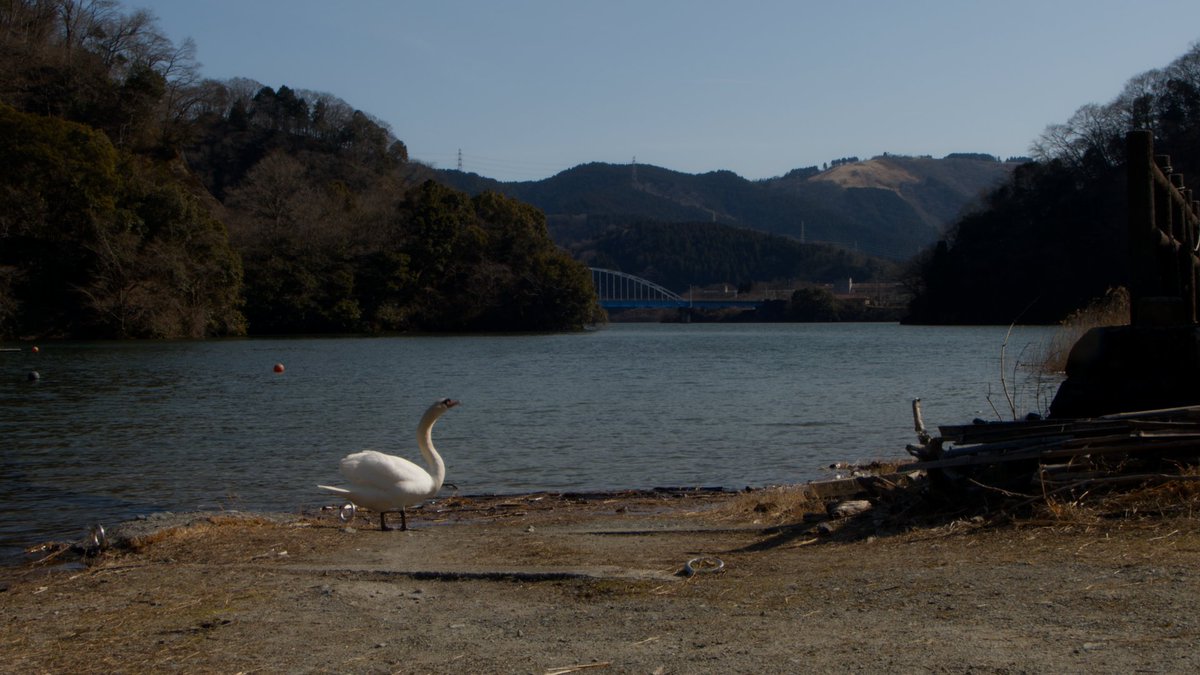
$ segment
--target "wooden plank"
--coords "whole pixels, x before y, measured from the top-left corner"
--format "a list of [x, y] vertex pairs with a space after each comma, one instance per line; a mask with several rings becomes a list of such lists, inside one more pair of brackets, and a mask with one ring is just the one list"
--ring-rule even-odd
[[1197, 457], [1200, 457], [1200, 438], [1186, 438], [1188, 439], [1141, 442], [1135, 442], [1126, 444], [1108, 445], [1046, 451], [1040, 456], [1050, 459], [1062, 458], [1067, 456], [1087, 454], [1091, 455], [1124, 453], [1129, 454], [1148, 454], [1170, 450], [1197, 449]]
[[1200, 406], [1185, 406], [1181, 407], [1122, 413], [1100, 417], [1053, 421], [1033, 421], [991, 422], [980, 424], [939, 426], [943, 439], [955, 442], [989, 442], [1021, 438], [1056, 432], [1060, 434], [1093, 434], [1126, 429], [1139, 426], [1166, 425], [1183, 427], [1192, 426], [1200, 427]]
[[943, 440], [962, 443], [999, 441], [1051, 433], [1065, 433], [1072, 422], [989, 422], [989, 423], [965, 425], [947, 425], [938, 427]]
[[1124, 454], [1138, 455], [1180, 450], [1195, 449], [1200, 460], [1200, 437], [1190, 437], [1181, 439], [1159, 440], [1130, 438], [1128, 443], [1097, 444], [1069, 447], [1058, 444], [1035, 445], [1025, 449], [999, 453], [974, 453], [918, 462], [907, 465], [910, 470], [921, 470], [992, 465], [1031, 460], [1060, 460], [1065, 458], [1094, 455]]
[[1002, 454], [1011, 450], [1025, 450], [1038, 447], [1061, 445], [1073, 439], [1073, 436], [1048, 436], [1001, 442], [964, 445], [956, 445], [943, 451], [943, 457], [951, 457], [982, 454]]
[[1085, 421], [1076, 420], [1054, 424], [1036, 423], [1020, 423], [1013, 425], [1005, 423], [977, 425], [959, 428], [939, 427], [943, 434], [943, 440], [949, 440], [958, 444], [987, 443], [1033, 438], [1052, 435], [1092, 435], [1129, 430], [1132, 422], [1126, 421], [1091, 420]]
[[1116, 420], [1150, 418], [1200, 418], [1200, 405], [1190, 405], [1177, 407], [1118, 413], [1093, 418], [1099, 420]]
[[823, 499], [834, 499], [874, 493], [888, 489], [887, 484], [895, 485], [910, 480], [915, 463], [905, 464], [905, 471], [879, 475], [868, 475], [809, 482], [803, 486], [814, 498]]

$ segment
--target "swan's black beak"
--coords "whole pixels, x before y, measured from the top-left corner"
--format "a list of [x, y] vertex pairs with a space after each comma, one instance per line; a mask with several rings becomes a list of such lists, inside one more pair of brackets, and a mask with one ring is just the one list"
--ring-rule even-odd
[[460, 401], [452, 399], [447, 398], [442, 401], [443, 404], [447, 409], [452, 408], [460, 404]]

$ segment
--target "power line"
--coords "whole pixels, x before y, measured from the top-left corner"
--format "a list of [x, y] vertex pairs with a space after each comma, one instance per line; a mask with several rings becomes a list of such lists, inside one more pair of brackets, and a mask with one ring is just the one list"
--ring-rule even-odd
[[470, 154], [459, 150], [454, 153], [414, 153], [410, 151], [410, 156], [416, 161], [435, 167], [455, 166], [460, 171], [472, 171], [484, 174], [502, 174], [507, 177], [521, 179], [544, 178], [570, 168], [561, 163], [555, 163], [508, 158], [504, 159]]

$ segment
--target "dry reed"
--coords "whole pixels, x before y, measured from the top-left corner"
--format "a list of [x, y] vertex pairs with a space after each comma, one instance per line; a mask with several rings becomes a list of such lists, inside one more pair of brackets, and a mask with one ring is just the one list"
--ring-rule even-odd
[[1073, 312], [1059, 324], [1059, 328], [1046, 346], [1041, 363], [1041, 371], [1047, 373], [1060, 373], [1065, 370], [1070, 351], [1077, 341], [1092, 328], [1125, 325], [1129, 323], [1130, 300], [1128, 291], [1123, 287], [1108, 289], [1103, 297], [1095, 299], [1085, 308]]
[[1150, 477], [1140, 485], [1122, 488], [1081, 490], [1074, 494], [1048, 495], [1042, 503], [1040, 509], [1035, 509], [1036, 514], [1056, 522], [1078, 525], [1096, 525], [1102, 522], [1123, 519], [1178, 517], [1195, 518], [1200, 512], [1200, 467], [1184, 466], [1175, 474], [1162, 474]]

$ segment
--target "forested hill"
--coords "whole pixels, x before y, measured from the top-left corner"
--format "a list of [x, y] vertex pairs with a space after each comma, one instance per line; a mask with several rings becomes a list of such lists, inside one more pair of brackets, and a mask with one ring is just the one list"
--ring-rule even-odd
[[503, 183], [474, 174], [451, 170], [438, 171], [439, 180], [470, 193], [495, 190], [539, 207], [547, 214], [553, 236], [559, 244], [569, 246], [597, 236], [607, 227], [641, 221], [674, 222], [715, 222], [815, 242], [823, 242], [894, 260], [905, 260], [937, 240], [947, 226], [983, 194], [1005, 180], [1017, 164], [975, 153], [943, 158], [884, 156], [864, 161], [838, 161], [832, 169], [798, 169], [778, 178], [752, 182], [729, 171], [687, 174], [649, 165], [591, 163], [578, 166], [541, 181]]
[[1055, 322], [1129, 281], [1125, 160], [1125, 136], [1131, 130], [1151, 130], [1156, 154], [1169, 156], [1174, 172], [1185, 177], [1192, 188], [1200, 171], [1200, 42], [1170, 64], [1136, 76], [1107, 104], [1084, 104], [1065, 123], [1051, 124], [1033, 145], [1037, 162], [1020, 166], [1006, 182], [987, 196], [981, 209], [964, 217], [948, 232], [944, 244], [922, 254], [911, 266], [907, 281], [914, 294], [908, 321], [924, 323], [968, 323]]
[[600, 317], [589, 270], [553, 244], [540, 210], [494, 192], [470, 196], [433, 181], [424, 167], [409, 162], [405, 145], [384, 124], [334, 96], [237, 79], [221, 82], [201, 79], [190, 42], [176, 47], [158, 31], [153, 15], [143, 9], [124, 14], [116, 3], [75, 0], [16, 0], [0, 8], [0, 339], [186, 337], [245, 334], [348, 333], [408, 331], [516, 331], [576, 329]]
[[596, 237], [572, 244], [570, 249], [574, 257], [593, 266], [620, 270], [641, 276], [681, 293], [693, 285], [733, 283], [741, 287], [756, 283], [786, 280], [826, 284], [852, 279], [858, 281], [879, 281], [897, 278], [897, 266], [884, 260], [826, 245], [801, 243], [793, 239], [709, 222], [693, 223], [646, 223], [608, 227]]

